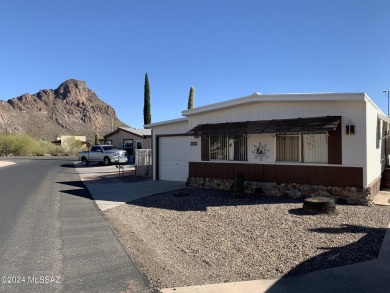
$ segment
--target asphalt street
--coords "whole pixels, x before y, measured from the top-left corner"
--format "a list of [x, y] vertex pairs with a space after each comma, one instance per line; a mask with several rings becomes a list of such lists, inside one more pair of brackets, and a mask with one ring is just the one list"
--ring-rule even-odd
[[91, 199], [88, 191], [81, 182], [73, 166], [73, 160], [69, 158], [7, 158], [7, 161], [12, 161], [17, 164], [0, 168], [0, 292], [130, 292], [150, 292], [148, 279], [137, 268], [116, 237], [103, 215]]

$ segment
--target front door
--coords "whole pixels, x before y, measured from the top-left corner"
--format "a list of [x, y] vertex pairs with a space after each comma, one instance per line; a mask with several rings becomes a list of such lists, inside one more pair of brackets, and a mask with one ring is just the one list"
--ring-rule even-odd
[[127, 151], [128, 157], [129, 162], [134, 162], [134, 157], [133, 144], [133, 140], [131, 139], [124, 139], [123, 142], [123, 150]]

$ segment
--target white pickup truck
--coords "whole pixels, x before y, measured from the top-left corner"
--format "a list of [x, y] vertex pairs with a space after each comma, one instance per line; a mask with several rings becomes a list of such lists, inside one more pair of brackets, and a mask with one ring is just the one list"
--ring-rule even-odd
[[90, 162], [96, 162], [101, 163], [107, 166], [111, 164], [111, 163], [120, 164], [126, 163], [128, 161], [127, 154], [126, 150], [120, 150], [115, 147], [111, 145], [95, 145], [90, 147], [89, 151], [80, 152], [78, 156], [81, 161], [83, 166], [88, 166]]

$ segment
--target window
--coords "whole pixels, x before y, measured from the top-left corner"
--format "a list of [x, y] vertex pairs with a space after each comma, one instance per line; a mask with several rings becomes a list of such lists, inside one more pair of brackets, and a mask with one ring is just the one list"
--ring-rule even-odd
[[143, 149], [143, 141], [136, 141], [136, 149]]
[[302, 136], [303, 162], [310, 163], [328, 163], [328, 138], [326, 134], [303, 134]]
[[106, 151], [112, 150], [116, 150], [118, 149], [114, 146], [105, 146], [102, 148]]
[[312, 134], [297, 134], [285, 135], [280, 134], [276, 136], [276, 161], [296, 162], [315, 163], [328, 163], [328, 143], [327, 134], [317, 133]]
[[300, 146], [299, 148], [300, 140], [300, 136], [298, 135], [277, 135], [276, 138], [276, 160], [279, 161], [286, 161], [299, 162], [300, 160]]
[[99, 146], [95, 147], [92, 147], [90, 151], [91, 152], [102, 152], [102, 151], [101, 147], [97, 147]]
[[219, 160], [242, 161], [247, 161], [247, 139], [246, 135], [217, 135], [213, 136], [210, 136], [209, 143], [209, 151], [211, 160]]

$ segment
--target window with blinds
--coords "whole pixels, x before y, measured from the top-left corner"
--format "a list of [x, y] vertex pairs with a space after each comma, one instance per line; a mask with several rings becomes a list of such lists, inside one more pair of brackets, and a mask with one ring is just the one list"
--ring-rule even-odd
[[317, 163], [328, 163], [328, 145], [327, 134], [319, 133], [313, 134], [280, 134], [276, 135], [276, 161], [294, 162]]
[[246, 135], [215, 135], [210, 137], [209, 142], [209, 146], [210, 160], [219, 160], [242, 161], [247, 161], [247, 139]]
[[300, 136], [298, 135], [277, 135], [276, 138], [276, 160], [279, 161], [300, 162]]

